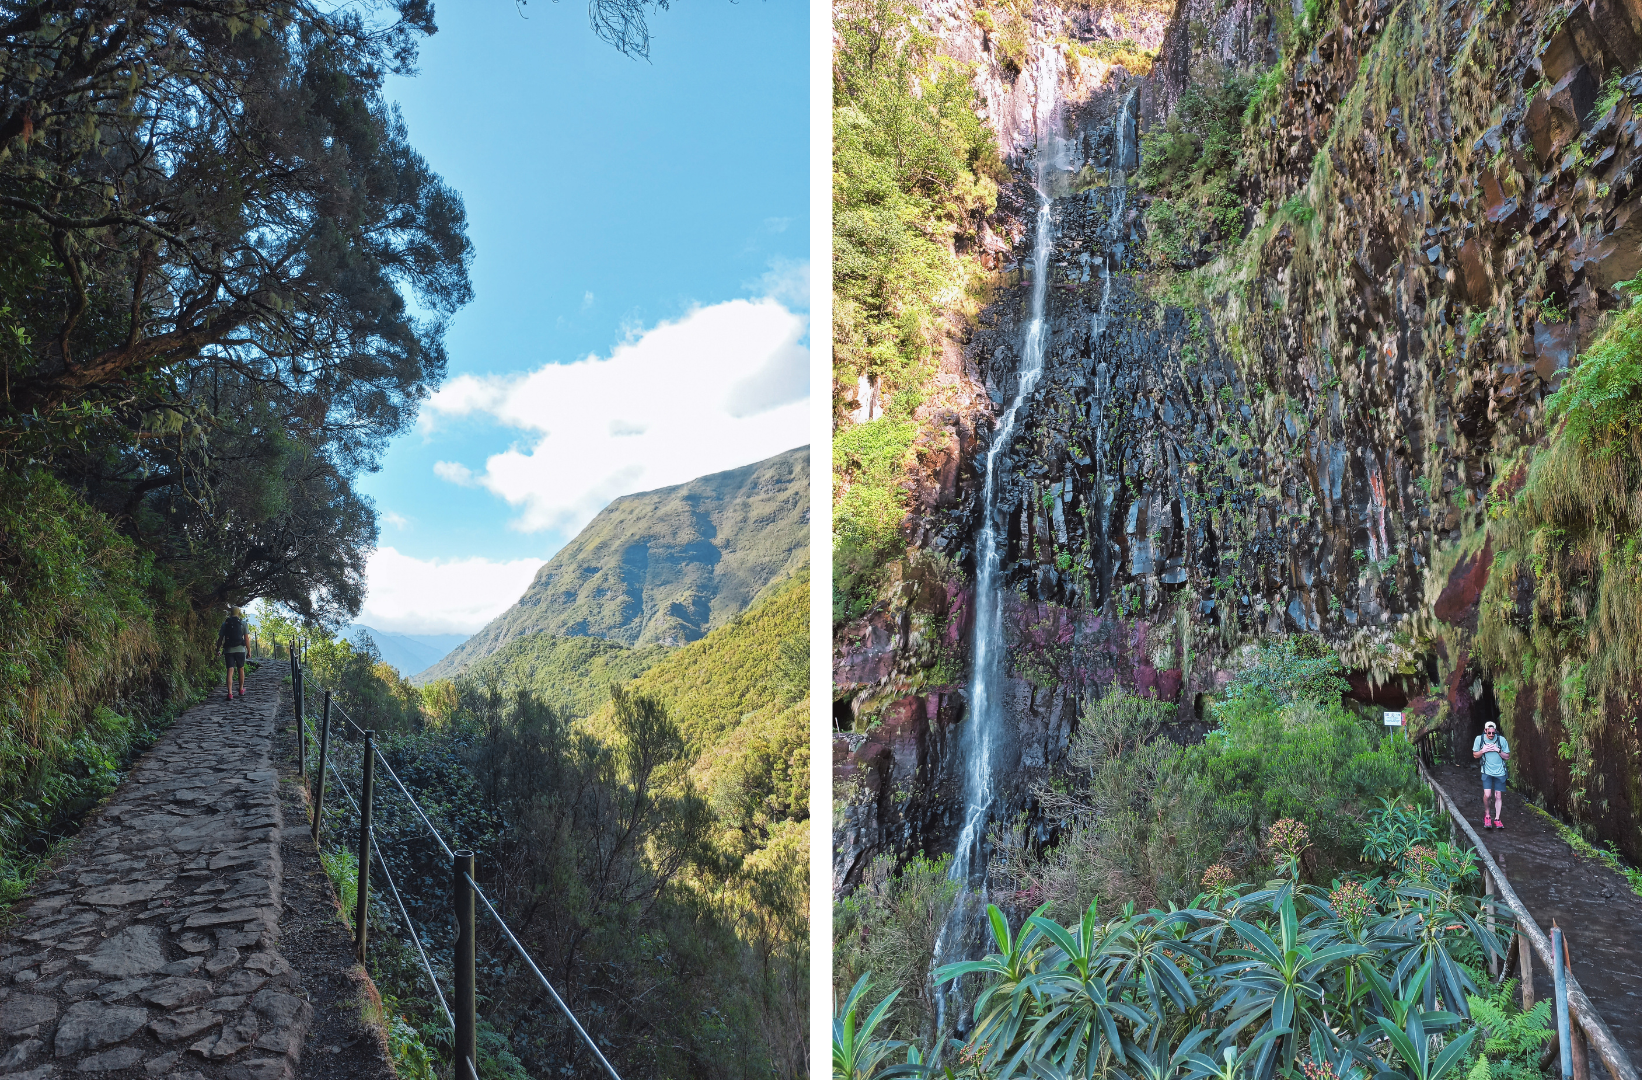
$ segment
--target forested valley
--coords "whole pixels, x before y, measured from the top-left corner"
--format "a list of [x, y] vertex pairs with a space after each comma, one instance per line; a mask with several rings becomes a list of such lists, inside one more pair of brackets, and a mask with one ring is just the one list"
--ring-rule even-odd
[[[386, 760], [450, 844], [479, 852], [478, 880], [623, 1076], [800, 1076], [806, 1072], [808, 929], [808, 574], [801, 572], [707, 637], [677, 649], [628, 648], [594, 638], [535, 635], [457, 678], [412, 685], [366, 647], [314, 636], [272, 612], [257, 620], [258, 635], [278, 649], [297, 641], [306, 652], [310, 698], [329, 689], [336, 714], [374, 732]], [[597, 1067], [494, 930], [481, 927], [481, 1078], [504, 1080]], [[391, 899], [380, 887], [372, 905], [372, 971], [382, 992], [402, 1074], [432, 1078], [419, 1063], [442, 1061], [450, 1031]], [[376, 818], [385, 858], [447, 990], [451, 958], [446, 859], [406, 804], [385, 797]], [[359, 816], [343, 795], [327, 804], [326, 865], [350, 914], [358, 862], [349, 847]], [[357, 791], [361, 745], [337, 722], [330, 751]]]

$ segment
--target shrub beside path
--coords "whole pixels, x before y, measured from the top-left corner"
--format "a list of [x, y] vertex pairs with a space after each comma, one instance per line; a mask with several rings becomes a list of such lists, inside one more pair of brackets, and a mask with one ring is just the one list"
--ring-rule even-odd
[[[1519, 794], [1508, 790], [1504, 796], [1505, 830], [1481, 829], [1481, 790], [1477, 767], [1448, 765], [1430, 770], [1483, 840], [1521, 900], [1547, 934], [1554, 919], [1567, 935], [1571, 965], [1578, 982], [1635, 1063], [1642, 1059], [1642, 945], [1642, 898], [1632, 891], [1624, 877], [1597, 860], [1577, 853], [1546, 819], [1527, 806]], [[1537, 998], [1551, 998], [1550, 974], [1535, 958], [1534, 976]], [[1606, 1077], [1606, 1071], [1593, 1061], [1592, 1075]]]
[[[281, 665], [274, 663], [251, 675], [246, 698], [228, 702], [219, 686], [205, 702], [186, 712], [141, 760], [56, 869], [44, 875], [20, 907], [20, 918], [0, 934], [0, 1080], [42, 1080], [78, 1073], [191, 1080], [291, 1080], [315, 1015], [301, 977], [281, 954], [282, 840], [287, 840], [273, 740], [283, 701]], [[300, 815], [288, 827], [305, 831]]]

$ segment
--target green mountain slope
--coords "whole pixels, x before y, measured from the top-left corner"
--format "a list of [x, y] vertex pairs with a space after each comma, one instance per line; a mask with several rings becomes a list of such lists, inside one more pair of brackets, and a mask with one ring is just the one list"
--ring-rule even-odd
[[668, 646], [652, 645], [634, 648], [601, 638], [532, 634], [480, 659], [464, 672], [464, 678], [483, 683], [493, 678], [505, 689], [526, 689], [563, 714], [574, 717], [589, 716], [609, 699], [609, 684], [630, 682], [670, 653]]
[[[809, 575], [806, 570], [778, 584], [771, 595], [701, 640], [670, 652], [627, 686], [631, 693], [655, 697], [667, 705], [694, 750], [708, 750], [753, 712], [789, 705], [807, 694], [808, 662]], [[606, 707], [595, 718], [595, 725], [609, 711]]]
[[[790, 904], [805, 895], [809, 806], [808, 692], [809, 576], [805, 570], [779, 584], [768, 597], [698, 641], [673, 651], [625, 687], [629, 693], [659, 699], [679, 726], [694, 762], [690, 776], [714, 809], [716, 845], [722, 856], [741, 864], [750, 881], [762, 881], [765, 896], [785, 896]], [[615, 740], [613, 706], [607, 703], [584, 723], [596, 737]], [[762, 903], [745, 896], [734, 903], [755, 908]]]
[[627, 645], [680, 645], [699, 639], [747, 608], [808, 561], [810, 451], [806, 445], [746, 467], [702, 477], [681, 485], [625, 496], [603, 509], [576, 538], [546, 564], [517, 603], [415, 680], [420, 683], [455, 676], [509, 643], [534, 634], [601, 637]]

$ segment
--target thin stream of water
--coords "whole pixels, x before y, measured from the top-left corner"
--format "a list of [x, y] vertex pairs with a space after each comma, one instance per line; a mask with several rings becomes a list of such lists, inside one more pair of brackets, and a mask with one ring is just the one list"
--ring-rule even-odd
[[[976, 613], [972, 670], [967, 719], [961, 741], [964, 766], [965, 813], [948, 877], [964, 888], [938, 936], [933, 959], [935, 966], [961, 958], [968, 948], [966, 928], [974, 923], [975, 908], [985, 897], [972, 898], [968, 888], [986, 869], [980, 855], [994, 797], [995, 759], [1003, 740], [994, 697], [1002, 671], [999, 654], [1002, 599], [996, 583], [1001, 561], [996, 513], [996, 458], [1011, 443], [1020, 413], [1042, 373], [1048, 334], [1045, 312], [1053, 227], [1048, 178], [1053, 151], [1052, 125], [1056, 114], [1059, 73], [1052, 50], [1045, 55], [1039, 79], [1037, 181], [1038, 209], [1035, 223], [1030, 319], [1025, 336], [1015, 395], [1004, 413], [987, 452], [982, 495], [983, 521], [977, 545]], [[947, 995], [944, 987], [937, 987], [937, 1033], [942, 1029]]]
[[[1048, 91], [1039, 99], [1038, 207], [1035, 226], [1030, 307], [1015, 395], [1003, 414], [987, 452], [982, 493], [982, 526], [978, 537], [973, 656], [967, 719], [962, 737], [965, 812], [948, 877], [965, 887], [936, 940], [934, 966], [962, 960], [971, 947], [970, 936], [983, 920], [977, 918], [985, 898], [983, 847], [995, 800], [995, 781], [1006, 733], [996, 698], [1002, 683], [1002, 592], [997, 583], [1002, 561], [997, 508], [997, 460], [1013, 440], [1018, 421], [1044, 369], [1049, 330], [1046, 312], [1049, 259], [1053, 246], [1053, 223], [1049, 181], [1058, 74], [1047, 60], [1039, 85]], [[1116, 120], [1114, 164], [1117, 190], [1109, 230], [1116, 245], [1126, 200], [1125, 180], [1136, 91], [1129, 92]], [[1092, 329], [1096, 339], [1104, 332], [1114, 268], [1107, 256], [1101, 304]], [[936, 1032], [943, 1031], [949, 987], [939, 986], [936, 992]], [[1102, 513], [1101, 532], [1105, 539], [1106, 513]], [[1108, 508], [1112, 494], [1101, 491]], [[969, 890], [979, 884], [979, 896]]]

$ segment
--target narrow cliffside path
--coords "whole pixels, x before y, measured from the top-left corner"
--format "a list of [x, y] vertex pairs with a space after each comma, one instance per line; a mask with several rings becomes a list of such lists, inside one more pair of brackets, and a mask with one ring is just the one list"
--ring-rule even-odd
[[[1479, 833], [1523, 903], [1547, 933], [1554, 919], [1568, 937], [1571, 964], [1578, 982], [1633, 1060], [1642, 1062], [1642, 1026], [1634, 1022], [1642, 1013], [1642, 901], [1621, 875], [1594, 859], [1577, 854], [1542, 816], [1528, 807], [1518, 793], [1508, 790], [1504, 796], [1505, 830], [1481, 830], [1481, 789], [1476, 767], [1450, 764], [1430, 770]], [[1550, 973], [1535, 960], [1535, 988], [1539, 998], [1550, 996]]]
[[[276, 763], [275, 730], [287, 717], [279, 665], [268, 665], [249, 677], [246, 697], [229, 702], [218, 687], [207, 701], [186, 712], [133, 769], [116, 793], [80, 834], [70, 854], [37, 884], [17, 921], [0, 934], [0, 1080], [42, 1080], [75, 1072], [124, 1077], [179, 1077], [188, 1080], [277, 1080], [317, 1074], [303, 1055], [321, 1006], [320, 1026], [327, 1025], [335, 993], [310, 994], [309, 986], [332, 973], [294, 968], [281, 947], [282, 934], [327, 921], [332, 935], [347, 935], [330, 910], [286, 912], [287, 895], [313, 892], [311, 879], [288, 889], [283, 855], [295, 837], [308, 841], [300, 813], [283, 792]], [[349, 1073], [383, 1076], [380, 1049], [356, 1039]]]

